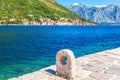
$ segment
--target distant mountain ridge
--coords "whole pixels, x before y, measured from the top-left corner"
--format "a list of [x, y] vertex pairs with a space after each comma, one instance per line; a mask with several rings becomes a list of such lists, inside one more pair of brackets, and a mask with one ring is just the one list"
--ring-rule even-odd
[[72, 23], [72, 20], [74, 23], [74, 20], [78, 19], [78, 24], [85, 24], [89, 23], [89, 22], [72, 12], [68, 9], [58, 3], [54, 0], [0, 0], [0, 24], [37, 24], [48, 25], [52, 25], [56, 23], [61, 24], [63, 24], [63, 22], [66, 22], [66, 24]]
[[76, 4], [68, 6], [66, 7], [75, 13], [79, 15], [85, 19], [87, 19], [87, 20], [95, 22], [101, 24], [101, 23], [110, 24], [120, 24], [120, 6], [112, 4], [110, 5], [103, 5], [99, 6], [101, 5], [94, 6], [90, 6], [82, 4], [77, 4], [75, 5]]

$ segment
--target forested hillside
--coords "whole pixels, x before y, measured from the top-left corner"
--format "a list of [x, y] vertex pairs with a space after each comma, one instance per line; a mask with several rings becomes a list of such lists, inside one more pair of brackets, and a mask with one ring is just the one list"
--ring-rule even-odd
[[0, 23], [3, 24], [18, 24], [22, 23], [22, 19], [28, 19], [30, 21], [40, 21], [41, 16], [42, 17], [47, 18], [53, 19], [51, 20], [56, 20], [60, 18], [61, 17], [73, 19], [76, 18], [83, 20], [85, 19], [83, 19], [70, 11], [66, 8], [57, 3], [56, 1], [52, 0], [0, 0]]

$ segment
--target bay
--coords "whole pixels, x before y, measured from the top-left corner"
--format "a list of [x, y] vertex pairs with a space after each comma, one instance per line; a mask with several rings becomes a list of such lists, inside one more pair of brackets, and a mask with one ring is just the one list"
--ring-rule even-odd
[[76, 58], [86, 55], [101, 51], [115, 48], [120, 47], [120, 27], [118, 26], [73, 26], [0, 26], [0, 80], [6, 80], [10, 78], [15, 77], [28, 73], [33, 72], [42, 68], [55, 64], [55, 60], [56, 54], [59, 50], [64, 49], [69, 49], [73, 51]]

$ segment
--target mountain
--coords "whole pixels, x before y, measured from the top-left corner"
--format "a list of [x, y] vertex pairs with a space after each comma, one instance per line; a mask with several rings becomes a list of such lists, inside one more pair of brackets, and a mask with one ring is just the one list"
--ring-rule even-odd
[[89, 25], [89, 22], [72, 12], [68, 9], [64, 7], [58, 3], [54, 0], [0, 0], [0, 24], [41, 24], [45, 25], [49, 23], [50, 24], [55, 24], [55, 22], [57, 22], [62, 21], [62, 20], [67, 22], [71, 22], [77, 19], [78, 21], [79, 19], [79, 24], [86, 24], [88, 23]]
[[75, 13], [88, 20], [101, 24], [120, 24], [120, 6], [111, 4], [112, 5], [104, 5], [90, 6], [82, 4], [78, 4], [76, 5], [74, 4], [67, 7], [67, 8], [74, 12]]

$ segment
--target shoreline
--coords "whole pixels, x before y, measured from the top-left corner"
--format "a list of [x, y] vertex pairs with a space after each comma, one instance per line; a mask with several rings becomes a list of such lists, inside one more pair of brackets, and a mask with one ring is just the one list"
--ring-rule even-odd
[[0, 24], [0, 26], [99, 26], [97, 25], [32, 25], [30, 24], [26, 25], [22, 24]]
[[48, 26], [54, 26], [52, 27], [57, 26], [79, 26], [83, 27], [86, 26], [90, 26], [94, 27], [101, 26], [105, 27], [108, 26], [112, 26], [116, 27], [120, 25], [101, 25], [97, 24], [91, 25], [35, 25], [27, 24], [29, 25], [19, 24], [0, 24], [0, 26], [39, 26], [43, 27]]
[[[120, 64], [119, 66], [120, 58], [120, 46], [119, 48], [103, 51], [102, 52], [98, 52], [94, 54], [86, 55], [82, 57], [77, 58], [76, 61], [76, 73], [77, 73], [76, 75], [76, 79], [74, 80], [112, 80], [110, 79], [115, 80], [119, 80], [120, 76]], [[17, 78], [12, 78], [8, 80], [67, 80], [60, 77], [56, 76], [56, 65], [51, 65], [51, 66], [41, 69], [32, 73], [30, 73], [20, 76]]]

